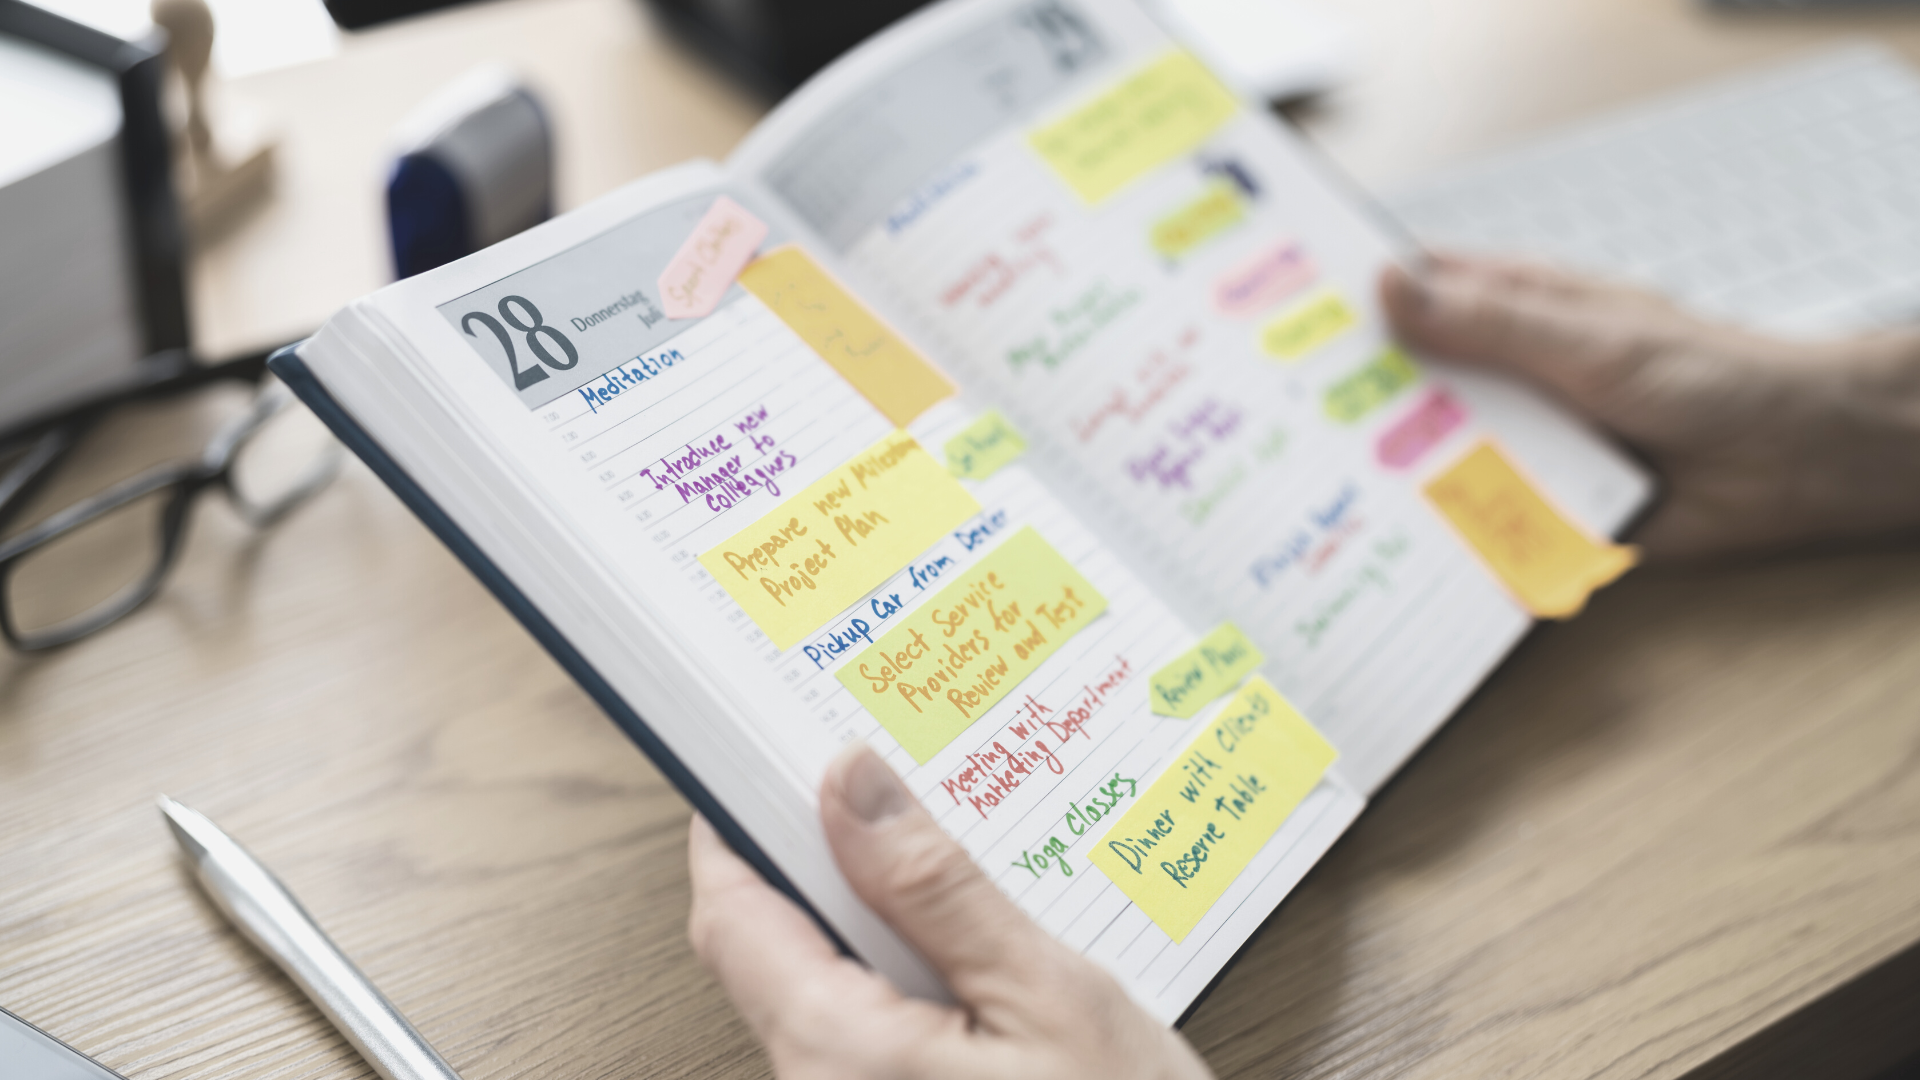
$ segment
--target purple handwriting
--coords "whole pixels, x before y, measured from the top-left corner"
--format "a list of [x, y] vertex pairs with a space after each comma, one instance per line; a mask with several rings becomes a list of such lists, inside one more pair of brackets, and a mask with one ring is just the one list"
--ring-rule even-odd
[[[782, 493], [778, 477], [798, 463], [797, 454], [776, 448], [776, 440], [762, 429], [771, 416], [766, 404], [754, 406], [732, 421], [733, 434], [723, 430], [698, 443], [689, 443], [638, 472], [659, 490], [673, 489], [685, 505], [699, 497], [714, 512], [726, 510], [759, 489], [777, 497]], [[758, 453], [764, 460], [749, 467], [740, 450]], [[742, 447], [733, 440], [744, 435], [746, 446]]]
[[1169, 423], [1169, 429], [1184, 445], [1157, 444], [1145, 455], [1127, 459], [1125, 466], [1130, 478], [1141, 483], [1155, 483], [1162, 489], [1193, 490], [1193, 467], [1207, 455], [1210, 448], [1231, 438], [1243, 426], [1244, 416], [1238, 409], [1210, 398]]

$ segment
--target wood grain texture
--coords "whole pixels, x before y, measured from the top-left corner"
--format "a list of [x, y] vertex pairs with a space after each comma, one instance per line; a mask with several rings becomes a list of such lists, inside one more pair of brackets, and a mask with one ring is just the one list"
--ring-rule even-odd
[[[686, 807], [591, 703], [380, 485], [357, 464], [313, 504], [270, 532], [252, 533], [214, 500], [201, 506], [183, 564], [156, 603], [98, 638], [43, 660], [0, 656], [0, 1001], [138, 1080], [372, 1077], [318, 1013], [225, 925], [186, 877], [150, 800], [163, 790], [209, 813], [274, 867], [343, 946], [468, 1079], [764, 1076], [766, 1061], [684, 944]], [[1574, 623], [1541, 630], [1382, 795], [1249, 949], [1187, 1029], [1223, 1077], [1719, 1077], [1808, 1073], [1801, 1049], [1911, 989], [1920, 898], [1920, 553], [1891, 551], [1629, 577]], [[665, 43], [630, 0], [502, 0], [351, 39], [341, 57], [229, 88], [277, 108], [290, 129], [280, 200], [197, 266], [197, 315], [211, 352], [292, 334], [386, 277], [378, 195], [380, 154], [391, 123], [434, 85], [485, 58], [519, 63], [556, 105], [564, 202], [575, 204], [653, 166], [728, 149], [757, 108]], [[1716, 19], [1685, 0], [1348, 0], [1368, 36], [1366, 71], [1312, 119], [1324, 142], [1362, 178], [1384, 181], [1626, 98], [1877, 27], [1915, 56], [1920, 24], [1895, 20]], [[89, 446], [48, 504], [196, 446], [240, 400], [219, 394], [139, 413]], [[1877, 1026], [1882, 1058], [1920, 1036]], [[1826, 1061], [1821, 1076], [1863, 1075], [1859, 1058]]]
[[557, 667], [368, 472], [358, 466], [278, 530], [253, 535], [215, 500], [201, 506], [185, 565], [154, 605], [95, 641], [45, 660], [0, 662], [0, 1001], [133, 1077], [369, 1077], [373, 1075], [294, 988], [232, 932], [183, 871], [151, 803], [162, 790], [206, 811], [276, 870], [342, 946], [466, 1076], [762, 1076], [766, 1068], [717, 989], [700, 973], [684, 944], [686, 806]]
[[1575, 623], [1542, 629], [1385, 791], [1270, 925], [1187, 1030], [1223, 1073], [1258, 1076], [1682, 1077], [1920, 939], [1920, 679], [1920, 558], [1898, 553], [1807, 560], [1707, 573], [1640, 572], [1606, 593]]

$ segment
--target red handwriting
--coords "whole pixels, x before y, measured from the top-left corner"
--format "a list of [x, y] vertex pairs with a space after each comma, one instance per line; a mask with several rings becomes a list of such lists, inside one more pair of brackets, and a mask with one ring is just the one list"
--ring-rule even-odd
[[1137, 424], [1162, 400], [1191, 374], [1193, 368], [1184, 360], [1200, 341], [1201, 333], [1197, 326], [1189, 326], [1181, 331], [1170, 348], [1155, 349], [1134, 373], [1131, 386], [1119, 386], [1110, 391], [1088, 415], [1068, 421], [1078, 440], [1085, 444], [1095, 438], [1108, 421], [1118, 419]]
[[1346, 545], [1347, 541], [1360, 532], [1365, 526], [1364, 520], [1358, 516], [1348, 518], [1324, 536], [1322, 540], [1311, 550], [1303, 561], [1307, 572], [1311, 576], [1315, 575]]
[[[1028, 779], [1043, 769], [1057, 776], [1066, 770], [1058, 755], [1076, 735], [1092, 741], [1086, 726], [1104, 703], [1132, 674], [1131, 662], [1117, 655], [1114, 664], [1096, 681], [1082, 686], [1072, 705], [1058, 709], [1045, 705], [1028, 693], [1014, 718], [984, 748], [966, 755], [965, 764], [940, 784], [957, 805], [970, 804], [984, 819]], [[1052, 748], [1040, 738], [1044, 734], [1053, 740]]]
[[980, 310], [989, 309], [1016, 284], [1036, 269], [1046, 266], [1058, 275], [1064, 275], [1064, 268], [1058, 256], [1044, 239], [1054, 224], [1051, 214], [1043, 214], [1013, 232], [1013, 251], [1007, 255], [992, 251], [976, 260], [953, 282], [940, 292], [942, 306], [951, 308], [969, 300]]

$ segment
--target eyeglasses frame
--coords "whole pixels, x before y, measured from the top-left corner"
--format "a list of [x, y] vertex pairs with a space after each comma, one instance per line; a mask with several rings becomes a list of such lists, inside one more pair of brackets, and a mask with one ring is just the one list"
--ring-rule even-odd
[[[195, 500], [209, 487], [219, 486], [240, 516], [255, 528], [268, 528], [328, 484], [338, 472], [344, 453], [336, 443], [327, 448], [309, 475], [269, 506], [254, 506], [233, 482], [233, 465], [248, 442], [274, 417], [296, 403], [293, 394], [277, 382], [263, 386], [246, 413], [220, 428], [198, 459], [159, 465], [65, 508], [8, 540], [0, 541], [0, 635], [16, 650], [29, 653], [54, 649], [89, 636], [120, 620], [152, 599], [175, 564], [185, 536], [185, 526]], [[14, 624], [11, 592], [14, 573], [25, 558], [69, 533], [147, 496], [173, 488], [160, 518], [160, 550], [149, 572], [114, 597], [49, 631], [37, 634], [24, 633]], [[47, 431], [8, 476], [21, 477], [0, 503], [12, 511], [24, 489], [37, 485], [78, 438], [79, 423]]]

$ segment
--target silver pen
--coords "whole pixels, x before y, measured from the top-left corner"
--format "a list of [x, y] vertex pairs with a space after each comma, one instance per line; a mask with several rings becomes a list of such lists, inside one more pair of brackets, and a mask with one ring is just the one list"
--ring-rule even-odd
[[224, 914], [292, 979], [385, 1080], [460, 1080], [457, 1074], [405, 1018], [340, 951], [271, 872], [205, 816], [163, 795], [157, 801], [174, 835], [192, 863], [198, 880]]

